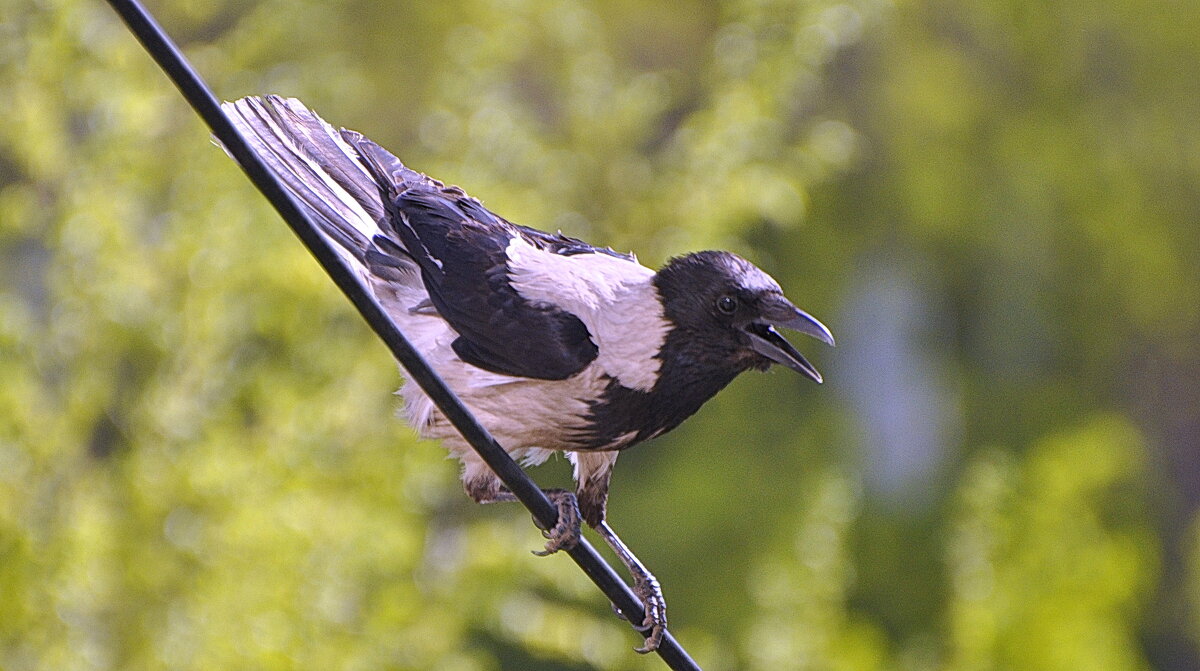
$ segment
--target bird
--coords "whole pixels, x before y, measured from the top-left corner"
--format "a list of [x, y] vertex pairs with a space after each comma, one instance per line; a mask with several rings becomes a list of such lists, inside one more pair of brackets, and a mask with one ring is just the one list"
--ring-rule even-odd
[[[360, 133], [330, 125], [296, 98], [249, 96], [223, 105], [226, 116], [370, 290], [391, 319], [463, 403], [511, 456], [530, 466], [562, 452], [572, 465], [576, 491], [544, 490], [559, 509], [558, 524], [546, 531], [545, 554], [572, 547], [580, 537], [580, 519], [599, 533], [628, 568], [645, 609], [643, 653], [658, 647], [666, 627], [666, 606], [659, 583], [607, 524], [606, 509], [611, 473], [621, 451], [674, 429], [741, 373], [781, 365], [820, 384], [822, 376], [780, 332], [783, 328], [835, 345], [830, 329], [786, 298], [777, 280], [743, 258], [727, 251], [700, 251], [671, 258], [657, 272], [639, 263], [634, 255], [509, 222], [460, 189], [415, 171]], [[439, 440], [462, 464], [461, 479], [467, 495], [480, 504], [516, 500], [417, 384], [408, 377], [401, 388], [405, 416], [421, 437]]]

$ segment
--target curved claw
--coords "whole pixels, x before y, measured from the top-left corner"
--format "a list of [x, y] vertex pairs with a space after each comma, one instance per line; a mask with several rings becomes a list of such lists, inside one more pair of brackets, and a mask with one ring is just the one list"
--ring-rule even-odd
[[546, 495], [558, 506], [558, 520], [554, 527], [543, 531], [543, 536], [548, 539], [544, 550], [531, 552], [537, 556], [547, 556], [562, 550], [569, 550], [577, 545], [581, 537], [581, 515], [578, 507], [576, 494], [565, 490], [545, 490]]
[[653, 625], [650, 636], [647, 637], [645, 644], [641, 647], [634, 648], [634, 651], [640, 654], [648, 654], [656, 651], [659, 647], [666, 628], [665, 625]]
[[[643, 575], [635, 577], [634, 591], [642, 602], [645, 615], [642, 624], [635, 628], [646, 637], [644, 646], [633, 649], [638, 653], [645, 654], [656, 651], [660, 645], [666, 630], [667, 625], [665, 600], [662, 594], [660, 586], [656, 578], [647, 572]], [[623, 611], [612, 603], [612, 609], [618, 618], [628, 620]]]
[[634, 590], [642, 601], [645, 615], [641, 628], [650, 630], [643, 646], [634, 650], [641, 654], [647, 654], [658, 649], [667, 627], [665, 600], [657, 579], [651, 574], [646, 573], [645, 580], [635, 580]]

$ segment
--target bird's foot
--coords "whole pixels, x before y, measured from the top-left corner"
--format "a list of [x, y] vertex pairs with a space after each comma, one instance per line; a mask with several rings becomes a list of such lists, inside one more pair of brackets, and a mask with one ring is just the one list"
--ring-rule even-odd
[[[667, 626], [665, 598], [662, 593], [660, 585], [655, 577], [647, 571], [639, 575], [634, 575], [634, 582], [633, 589], [643, 606], [644, 616], [641, 626], [636, 629], [645, 636], [645, 644], [641, 647], [635, 648], [636, 653], [647, 654], [657, 650], [661, 642]], [[613, 608], [617, 615], [623, 619], [628, 619], [622, 611], [614, 605]]]
[[[667, 625], [665, 601], [660, 588], [653, 576], [649, 574], [647, 582], [635, 582], [634, 590], [643, 605], [644, 617], [642, 624], [636, 629], [646, 637], [646, 641], [643, 647], [635, 648], [635, 651], [644, 654], [655, 651], [660, 644]], [[623, 611], [613, 603], [611, 608], [620, 619], [628, 620]]]
[[535, 556], [547, 556], [562, 550], [569, 550], [577, 545], [581, 537], [581, 517], [576, 496], [573, 492], [560, 489], [544, 490], [549, 499], [555, 503], [558, 509], [558, 520], [554, 527], [542, 531], [543, 535], [548, 540], [543, 551], [532, 551]]
[[[643, 605], [643, 623], [635, 628], [645, 636], [645, 644], [634, 651], [644, 654], [657, 650], [665, 633], [667, 625], [666, 605], [659, 581], [637, 558], [613, 531], [606, 521], [602, 521], [594, 528], [616, 553], [626, 567], [633, 579], [633, 591]], [[614, 605], [613, 609], [620, 618], [629, 620], [627, 616]]]

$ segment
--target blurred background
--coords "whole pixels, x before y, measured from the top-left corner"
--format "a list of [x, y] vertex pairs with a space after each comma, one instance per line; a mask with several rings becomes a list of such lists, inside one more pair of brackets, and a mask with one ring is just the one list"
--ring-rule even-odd
[[[728, 248], [755, 260], [838, 335], [838, 349], [800, 342], [828, 380], [822, 387], [786, 372], [743, 376], [676, 432], [623, 454], [615, 473], [609, 520], [664, 582], [673, 632], [706, 669], [1194, 671], [1200, 662], [1200, 89], [1200, 6], [1191, 0], [778, 0], [330, 2], [150, 2], [150, 7], [223, 99], [270, 92], [299, 97], [333, 123], [363, 131], [417, 169], [461, 186], [513, 221], [635, 251], [648, 266], [690, 249]], [[662, 662], [630, 651], [639, 641], [566, 557], [532, 558], [542, 539], [521, 507], [472, 505], [440, 445], [419, 441], [395, 416], [399, 376], [386, 351], [100, 0], [0, 1], [0, 585], [0, 669], [658, 669]], [[544, 487], [568, 483], [569, 468], [559, 459], [533, 471]]]

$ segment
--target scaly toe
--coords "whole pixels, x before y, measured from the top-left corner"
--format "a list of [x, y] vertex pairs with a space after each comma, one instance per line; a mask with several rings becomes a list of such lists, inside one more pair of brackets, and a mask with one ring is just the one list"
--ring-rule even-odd
[[646, 639], [645, 644], [641, 647], [635, 648], [634, 651], [640, 654], [648, 654], [657, 650], [659, 647], [666, 629], [665, 625], [653, 625], [650, 635]]
[[637, 653], [646, 654], [657, 650], [665, 633], [667, 624], [665, 602], [659, 584], [651, 574], [645, 582], [639, 581], [635, 584], [635, 590], [642, 602], [645, 615], [642, 625], [643, 634], [648, 629], [644, 646], [635, 649]]
[[575, 495], [564, 490], [547, 490], [546, 494], [558, 506], [558, 520], [553, 528], [543, 531], [543, 536], [549, 539], [543, 551], [531, 551], [535, 556], [547, 556], [562, 550], [569, 550], [577, 545], [581, 537], [581, 517]]

